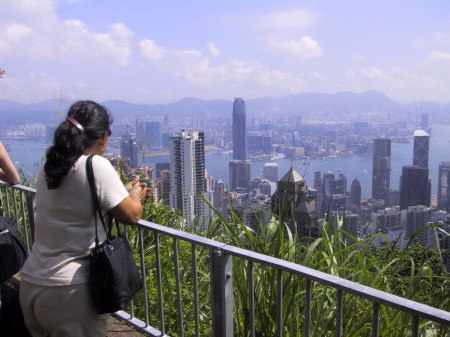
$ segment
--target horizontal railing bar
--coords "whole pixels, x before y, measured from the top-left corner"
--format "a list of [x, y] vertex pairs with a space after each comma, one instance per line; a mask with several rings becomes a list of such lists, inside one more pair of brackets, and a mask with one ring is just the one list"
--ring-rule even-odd
[[155, 231], [178, 238], [186, 238], [187, 241], [202, 245], [204, 241], [210, 247], [220, 247], [221, 251], [228, 254], [293, 273], [331, 287], [389, 306], [445, 325], [450, 326], [450, 312], [449, 312], [416, 302], [366, 286], [319, 271], [291, 262], [259, 253], [228, 245], [209, 239], [202, 238], [192, 234], [183, 232], [146, 221], [140, 220], [137, 224]]
[[227, 245], [221, 248], [223, 252], [234, 256], [243, 258], [269, 266], [287, 271], [349, 293], [404, 311], [445, 325], [450, 326], [450, 312], [439, 309], [420, 303], [416, 302], [373, 288], [309, 268], [295, 263], [236, 247]]
[[[450, 312], [439, 309], [420, 303], [416, 302], [363, 285], [303, 266], [287, 261], [265, 255], [225, 244], [217, 241], [205, 238], [153, 223], [144, 220], [140, 220], [137, 225], [156, 232], [199, 245], [211, 248], [218, 248], [224, 253], [269, 266], [301, 276], [305, 278], [370, 300], [374, 302], [392, 307], [422, 318], [437, 322], [444, 325], [450, 326]], [[19, 185], [11, 185], [0, 180], [0, 185], [19, 190], [35, 193], [35, 189]]]
[[222, 249], [223, 246], [227, 246], [226, 244], [210, 239], [202, 237], [189, 233], [178, 230], [168, 227], [157, 224], [143, 220], [139, 220], [137, 224], [139, 226], [150, 229], [152, 231], [168, 235], [174, 238], [179, 239], [195, 244], [204, 246], [210, 248]]
[[146, 326], [145, 322], [142, 321], [134, 317], [132, 318], [130, 314], [124, 311], [119, 311], [114, 313], [111, 315], [121, 320], [123, 320], [130, 324], [134, 327], [141, 331], [154, 337], [169, 337], [171, 336], [165, 334], [163, 335], [160, 331], [155, 328], [150, 326]]
[[12, 185], [8, 183], [1, 180], [0, 181], [0, 186], [3, 186], [18, 190], [23, 191], [36, 193], [36, 189], [34, 188], [29, 187], [18, 184], [16, 185]]

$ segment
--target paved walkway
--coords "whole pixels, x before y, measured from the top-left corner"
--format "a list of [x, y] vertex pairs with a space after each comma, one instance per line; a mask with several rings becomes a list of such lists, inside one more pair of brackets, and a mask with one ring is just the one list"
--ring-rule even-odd
[[138, 332], [121, 321], [113, 317], [110, 317], [108, 323], [108, 330], [107, 337], [144, 337], [146, 336]]

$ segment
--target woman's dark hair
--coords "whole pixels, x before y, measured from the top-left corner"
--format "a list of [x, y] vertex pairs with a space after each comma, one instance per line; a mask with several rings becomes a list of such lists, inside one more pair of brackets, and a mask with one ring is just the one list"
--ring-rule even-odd
[[106, 108], [92, 101], [78, 101], [71, 106], [68, 112], [67, 116], [73, 118], [81, 125], [83, 130], [81, 130], [68, 120], [63, 121], [56, 130], [54, 136], [53, 145], [46, 151], [46, 161], [44, 167], [46, 183], [49, 189], [55, 189], [61, 184], [62, 180], [67, 174], [84, 151], [92, 146], [101, 138], [102, 138], [109, 129], [112, 122], [112, 118]]

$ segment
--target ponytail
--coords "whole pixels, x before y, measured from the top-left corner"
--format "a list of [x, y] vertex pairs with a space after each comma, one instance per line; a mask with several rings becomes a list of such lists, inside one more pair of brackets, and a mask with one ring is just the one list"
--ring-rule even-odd
[[106, 108], [92, 101], [80, 101], [73, 104], [70, 108], [67, 116], [70, 117], [61, 123], [56, 130], [54, 136], [53, 145], [46, 151], [46, 161], [44, 168], [46, 182], [49, 189], [55, 189], [60, 186], [63, 179], [68, 173], [85, 150], [94, 145], [109, 129], [112, 119]]

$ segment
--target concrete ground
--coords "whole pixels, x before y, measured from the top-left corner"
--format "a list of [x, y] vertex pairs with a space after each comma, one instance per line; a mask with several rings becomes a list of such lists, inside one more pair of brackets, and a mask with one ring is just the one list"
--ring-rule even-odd
[[107, 337], [144, 337], [147, 335], [144, 335], [135, 330], [119, 320], [113, 317], [110, 317], [108, 323], [108, 330]]

